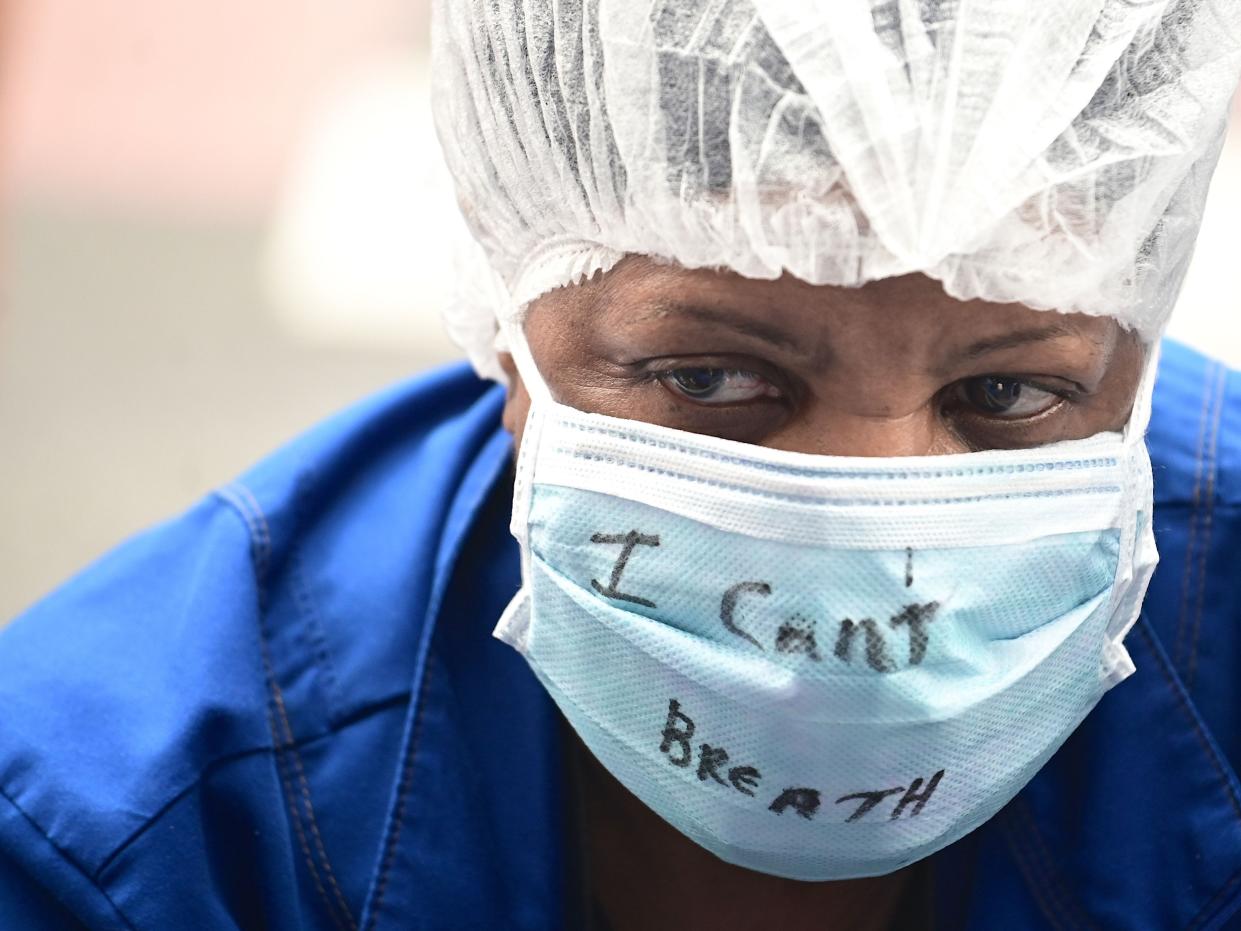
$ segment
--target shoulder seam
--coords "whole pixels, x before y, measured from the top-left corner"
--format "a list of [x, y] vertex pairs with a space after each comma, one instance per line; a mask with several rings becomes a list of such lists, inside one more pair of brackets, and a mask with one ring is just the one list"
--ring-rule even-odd
[[266, 717], [288, 814], [295, 832], [303, 860], [324, 908], [333, 925], [342, 931], [356, 931], [357, 924], [331, 864], [317, 819], [309, 784], [272, 659], [265, 622], [267, 602], [266, 588], [272, 538], [268, 521], [255, 495], [242, 481], [236, 481], [215, 492], [242, 516], [250, 535], [257, 600], [257, 620], [261, 662], [268, 695]]
[[228, 506], [243, 522], [250, 540], [256, 578], [256, 582], [261, 592], [271, 548], [271, 534], [265, 515], [250, 489], [239, 481], [217, 489], [212, 494]]
[[72, 867], [108, 904], [125, 927], [136, 931], [136, 928], [100, 883], [96, 875], [92, 875], [73, 857], [52, 838], [48, 834], [45, 829], [0, 785], [0, 795], [46, 842], [59, 855], [61, 859]]
[[[274, 754], [274, 747], [264, 745], [239, 750], [214, 758], [200, 769], [196, 777], [169, 798], [137, 828], [116, 845], [103, 859], [90, 877], [94, 882], [98, 882], [111, 863], [135, 843], [175, 805], [200, 785], [206, 777], [217, 769], [243, 759], [262, 754]], [[388, 699], [366, 706], [331, 728], [299, 742], [299, 746], [305, 747], [331, 737], [357, 724], [365, 722], [375, 715], [408, 702], [409, 693], [401, 693]], [[1, 787], [0, 795], [5, 795]]]

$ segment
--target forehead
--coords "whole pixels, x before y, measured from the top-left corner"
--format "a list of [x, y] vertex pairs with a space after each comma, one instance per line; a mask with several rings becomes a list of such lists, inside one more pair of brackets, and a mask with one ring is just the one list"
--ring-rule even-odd
[[626, 328], [666, 324], [707, 325], [723, 316], [782, 332], [795, 339], [828, 334], [838, 339], [858, 339], [868, 335], [881, 339], [916, 336], [938, 342], [956, 343], [998, 339], [1016, 331], [1049, 330], [1100, 343], [1125, 332], [1113, 318], [1033, 309], [1020, 304], [957, 299], [946, 293], [939, 281], [918, 273], [870, 282], [860, 287], [813, 285], [787, 274], [774, 280], [747, 278], [729, 271], [686, 268], [633, 255], [597, 280], [557, 290], [534, 305], [559, 310], [539, 325], [577, 325], [589, 321], [594, 325]]

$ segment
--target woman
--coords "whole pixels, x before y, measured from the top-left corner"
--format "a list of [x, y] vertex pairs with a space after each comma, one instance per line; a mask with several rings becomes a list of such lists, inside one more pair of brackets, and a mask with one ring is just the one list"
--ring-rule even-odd
[[1238, 383], [1222, 367], [1159, 340], [1185, 269], [1240, 61], [1241, 9], [1223, 2], [906, 4], [685, 0], [640, 4], [452, 0], [437, 6], [437, 119], [464, 210], [493, 270], [491, 310], [464, 303], [449, 320], [491, 387], [459, 369], [433, 374], [328, 423], [183, 516], [123, 547], [6, 629], [0, 644], [0, 914], [20, 928], [1235, 928], [1241, 903], [1237, 596], [1230, 569], [1238, 499]]

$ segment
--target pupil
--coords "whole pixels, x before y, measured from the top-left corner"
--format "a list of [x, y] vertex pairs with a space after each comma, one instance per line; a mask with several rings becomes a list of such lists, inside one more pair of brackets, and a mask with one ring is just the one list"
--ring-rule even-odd
[[706, 396], [717, 390], [724, 374], [722, 370], [705, 368], [681, 369], [674, 374], [674, 378], [679, 388], [687, 394], [693, 396]]
[[1020, 397], [1022, 386], [1021, 382], [1013, 380], [1000, 378], [987, 378], [982, 381], [981, 402], [984, 407], [993, 412], [1003, 412], [1008, 410], [1016, 404]]

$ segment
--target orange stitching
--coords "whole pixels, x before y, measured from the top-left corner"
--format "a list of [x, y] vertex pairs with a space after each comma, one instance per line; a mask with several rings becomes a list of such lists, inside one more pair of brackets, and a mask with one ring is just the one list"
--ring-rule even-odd
[[1215, 363], [1210, 363], [1204, 376], [1198, 440], [1195, 449], [1195, 481], [1189, 523], [1189, 529], [1181, 591], [1181, 603], [1178, 613], [1176, 638], [1173, 651], [1173, 662], [1179, 666], [1182, 660], [1185, 629], [1188, 622], [1189, 596], [1192, 581], [1193, 559], [1199, 516], [1199, 506], [1201, 493], [1202, 471], [1209, 418], [1212, 382], [1210, 376], [1214, 371]]
[[[1212, 764], [1231, 804], [1236, 818], [1241, 821], [1241, 801], [1237, 797], [1228, 779], [1226, 770], [1203, 733], [1189, 705], [1187, 696], [1183, 689], [1178, 689], [1169, 668], [1161, 658], [1155, 644], [1155, 638], [1143, 616], [1135, 626], [1148, 644], [1148, 648], [1169, 689], [1173, 693], [1178, 707], [1188, 720], [1191, 728], [1200, 742], [1201, 748]], [[1189, 931], [1201, 927], [1215, 916], [1209, 914], [1241, 877], [1241, 871], [1237, 871], [1229, 879], [1196, 914], [1188, 927]]]
[[1219, 902], [1224, 899], [1241, 878], [1241, 869], [1232, 874], [1228, 881], [1222, 886], [1192, 920], [1186, 931], [1193, 931], [1204, 926], [1208, 922], [1218, 917], [1217, 910]]
[[1072, 927], [1080, 929], [1094, 929], [1095, 927], [1069, 888], [1064, 886], [1056, 872], [1055, 866], [1039, 830], [1038, 825], [1027, 805], [1022, 798], [1018, 798], [1013, 805], [1013, 817], [1019, 817], [1024, 821], [1031, 840], [1030, 851], [1033, 860], [1041, 864], [1039, 870], [1064, 918], [1073, 922]]
[[[311, 800], [308, 784], [288, 718], [282, 692], [277, 681], [272, 663], [265, 629], [260, 615], [258, 627], [261, 655], [269, 694], [268, 723], [275, 747], [281, 779], [299, 843], [316, 887], [336, 927], [356, 931], [356, 922], [339, 886], [324, 847]], [[259, 551], [255, 553], [257, 582], [261, 586], [265, 583], [267, 552], [270, 547], [271, 534], [261, 507], [250, 490], [242, 483], [235, 483], [222, 494], [239, 508], [247, 524], [258, 538], [255, 542]], [[324, 871], [346, 921], [343, 925], [319, 877], [319, 872], [306, 840], [301, 818], [283, 762], [286, 751], [292, 756], [316, 849], [323, 863]], [[275, 729], [270, 707], [273, 701], [278, 712], [284, 736], [283, 741]], [[260, 614], [265, 610], [260, 588], [259, 600]]]
[[407, 753], [403, 761], [400, 781], [397, 791], [396, 807], [391, 820], [393, 828], [386, 842], [378, 880], [376, 884], [366, 931], [371, 931], [375, 928], [393, 863], [405, 817], [405, 808], [409, 793], [412, 788], [416, 755], [421, 736], [426, 697], [433, 667], [428, 654], [418, 695], [410, 697], [418, 701], [414, 726]]
[[285, 799], [298, 842], [315, 887], [319, 894], [335, 927], [342, 930], [346, 928], [341, 922], [320, 879], [318, 869], [314, 862], [301, 821], [301, 817], [293, 800], [293, 792], [284, 760], [285, 755], [281, 740], [276, 731], [269, 700], [265, 715], [274, 744], [277, 766], [284, 792]]
[[1183, 688], [1178, 688], [1171, 670], [1160, 657], [1155, 636], [1148, 628], [1146, 618], [1143, 614], [1135, 627], [1147, 642], [1147, 646], [1168, 687], [1175, 697], [1178, 708], [1187, 719], [1191, 728], [1198, 739], [1203, 753], [1212, 764], [1229, 800], [1236, 818], [1241, 822], [1241, 800], [1237, 796], [1231, 782], [1228, 777], [1226, 768], [1213, 749], [1190, 705], [1188, 695]]
[[1190, 643], [1185, 685], [1187, 690], [1192, 688], [1197, 662], [1197, 650], [1199, 642], [1207, 576], [1207, 564], [1214, 513], [1216, 476], [1218, 469], [1218, 444], [1226, 387], [1227, 369], [1221, 365], [1216, 394], [1217, 398], [1208, 457], [1209, 465], [1205, 495], [1205, 511], [1201, 549], [1199, 554], [1198, 585], [1195, 616]]
[[[1026, 855], [1019, 844], [1014, 824], [1005, 825], [1004, 836], [1028, 889], [1035, 899], [1037, 904], [1056, 931], [1063, 931], [1063, 927], [1058, 919], [1059, 906], [1051, 903], [1045, 896], [1033, 873], [1033, 863], [1026, 860]], [[1010, 822], [1014, 816], [1008, 815]]]
[[357, 926], [330, 864], [317, 823], [306, 777], [289, 723], [281, 689], [275, 681], [274, 673], [270, 684], [280, 717], [286, 741], [286, 745], [292, 757], [298, 780], [300, 792], [307, 815], [316, 850], [323, 864], [324, 871], [337, 902], [345, 916], [346, 924], [350, 929], [356, 929]]
[[1073, 894], [1071, 888], [1065, 886], [1056, 871], [1056, 867], [1039, 829], [1038, 824], [1028, 806], [1019, 799], [1017, 809], [1027, 824], [1035, 849], [1035, 854], [1046, 866], [1043, 872], [1050, 886], [1056, 888], [1058, 900], [1062, 901], [1065, 914], [1075, 913], [1078, 928], [1095, 928], [1089, 917]]

